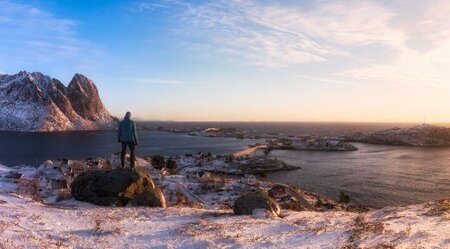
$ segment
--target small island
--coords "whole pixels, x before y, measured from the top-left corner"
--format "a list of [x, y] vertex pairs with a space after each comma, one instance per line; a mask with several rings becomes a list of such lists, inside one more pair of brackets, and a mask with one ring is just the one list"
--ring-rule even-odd
[[349, 143], [340, 139], [323, 137], [311, 136], [300, 136], [298, 137], [270, 140], [268, 144], [268, 149], [271, 150], [277, 149], [282, 150], [295, 150], [318, 151], [356, 151], [357, 149], [356, 147]]

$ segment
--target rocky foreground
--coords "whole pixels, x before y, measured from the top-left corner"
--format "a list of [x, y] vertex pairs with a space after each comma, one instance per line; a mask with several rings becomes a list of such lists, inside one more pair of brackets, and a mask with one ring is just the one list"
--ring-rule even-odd
[[[139, 158], [136, 172], [118, 169], [117, 154], [106, 160], [102, 159], [47, 161], [38, 168], [25, 166], [8, 168], [0, 166], [0, 248], [251, 248], [449, 248], [450, 242], [450, 200], [445, 200], [404, 207], [389, 207], [378, 210], [360, 209], [349, 204], [339, 203], [286, 185], [272, 183], [242, 172], [243, 164], [238, 163], [242, 159], [224, 158], [207, 154], [198, 154], [163, 160], [157, 157]], [[161, 193], [148, 198], [148, 191]], [[216, 169], [213, 173], [208, 169]]]

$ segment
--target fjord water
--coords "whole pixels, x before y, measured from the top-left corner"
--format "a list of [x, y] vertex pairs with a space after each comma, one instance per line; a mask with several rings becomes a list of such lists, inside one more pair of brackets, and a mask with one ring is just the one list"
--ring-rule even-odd
[[375, 207], [413, 204], [450, 197], [450, 148], [426, 148], [398, 146], [373, 145], [353, 143], [359, 151], [345, 152], [322, 152], [274, 150], [269, 155], [284, 161], [289, 164], [302, 167], [301, 170], [286, 172], [277, 172], [267, 175], [271, 181], [293, 184], [305, 190], [324, 195], [337, 200], [341, 190], [350, 196], [352, 203]]
[[[450, 197], [450, 148], [426, 148], [403, 146], [396, 146], [374, 145], [353, 143], [358, 147], [358, 151], [350, 152], [288, 151], [272, 151], [268, 156], [275, 157], [294, 166], [303, 167], [299, 170], [266, 174], [271, 181], [296, 185], [305, 190], [321, 194], [336, 200], [342, 190], [350, 196], [352, 203], [375, 207], [412, 204]], [[245, 130], [254, 135], [265, 134], [288, 135], [341, 135], [354, 133], [375, 131], [397, 127], [409, 127], [419, 124], [407, 123], [321, 123], [311, 122], [297, 123], [293, 122], [285, 123], [276, 122], [208, 123], [151, 122], [148, 124], [176, 128], [197, 127], [201, 128], [214, 127], [234, 127], [240, 130]], [[438, 124], [448, 127], [450, 124]]]
[[[268, 156], [277, 158], [292, 165], [303, 167], [299, 170], [266, 174], [269, 179], [278, 182], [294, 184], [306, 190], [337, 199], [340, 191], [346, 192], [354, 203], [376, 207], [411, 204], [450, 197], [450, 148], [426, 148], [361, 144], [355, 143], [359, 150], [351, 152], [272, 151]], [[115, 131], [85, 131], [81, 132], [32, 133], [0, 132], [0, 164], [11, 165], [31, 164], [37, 165], [48, 159], [68, 158], [79, 159], [90, 157], [107, 157], [120, 150]], [[140, 141], [137, 153], [141, 155], [149, 155], [162, 154], [167, 156], [207, 152], [218, 154], [228, 154], [244, 148], [261, 140], [225, 138], [196, 137], [179, 134], [139, 130]], [[144, 125], [178, 128], [234, 127], [255, 134], [268, 134], [301, 135], [306, 134], [335, 135], [378, 130], [396, 127], [410, 126], [413, 124], [329, 123], [216, 123], [149, 122]]]
[[[107, 158], [113, 153], [121, 151], [121, 147], [117, 140], [117, 131], [77, 131], [74, 132], [32, 133], [10, 132], [0, 132], [0, 164], [9, 166], [26, 164], [27, 165], [38, 165], [44, 161], [50, 159], [59, 159], [63, 158], [76, 159], [90, 158], [100, 157]], [[142, 156], [159, 154], [168, 156], [175, 155], [193, 154], [199, 152], [210, 152], [214, 154], [229, 154], [247, 147], [261, 140], [226, 138], [196, 137], [181, 134], [139, 130], [139, 143], [137, 149], [137, 154]]]

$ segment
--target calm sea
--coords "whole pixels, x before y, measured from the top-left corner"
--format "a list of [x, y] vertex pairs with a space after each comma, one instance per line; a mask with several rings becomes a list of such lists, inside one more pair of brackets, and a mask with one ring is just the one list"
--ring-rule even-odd
[[[418, 203], [437, 199], [450, 197], [450, 148], [422, 148], [394, 146], [355, 144], [360, 150], [353, 152], [318, 152], [296, 151], [272, 151], [269, 156], [278, 158], [288, 163], [303, 168], [295, 171], [270, 173], [267, 177], [274, 181], [293, 184], [310, 191], [336, 199], [341, 191], [348, 193], [353, 203], [379, 207], [391, 205], [402, 205]], [[90, 131], [85, 132], [33, 133], [0, 132], [0, 163], [5, 165], [38, 164], [48, 159], [66, 158], [77, 159], [89, 157], [108, 157], [111, 153], [118, 152], [120, 148], [114, 131]], [[139, 124], [144, 126], [181, 128], [234, 127], [257, 135], [266, 134], [295, 135], [311, 134], [328, 135], [338, 135], [397, 127], [405, 127], [415, 124], [369, 123], [221, 123], [146, 122]], [[242, 140], [231, 138], [194, 137], [185, 135], [141, 130], [139, 134], [140, 140], [138, 150], [138, 155], [152, 155], [157, 154], [170, 155], [189, 154], [199, 152], [209, 152], [217, 154], [227, 154], [244, 148], [261, 140]]]
[[400, 146], [371, 145], [355, 143], [359, 150], [350, 152], [319, 152], [297, 151], [273, 151], [269, 154], [292, 165], [303, 167], [301, 170], [289, 172], [277, 172], [267, 175], [272, 181], [293, 184], [306, 190], [325, 195], [333, 199], [337, 199], [341, 190], [350, 196], [352, 202], [359, 204], [375, 207], [412, 204], [450, 197], [450, 148], [416, 148]]
[[[0, 132], [0, 164], [9, 166], [26, 164], [29, 165], [38, 165], [48, 159], [59, 159], [63, 158], [76, 159], [83, 159], [89, 157], [108, 157], [113, 153], [120, 152], [121, 146], [117, 141], [117, 131], [78, 131], [76, 132], [32, 133], [10, 132]], [[210, 152], [214, 154], [229, 154], [247, 147], [250, 145], [263, 140], [224, 138], [196, 137], [180, 134], [142, 130], [138, 131], [139, 142], [136, 153], [141, 156], [152, 155], [166, 155], [164, 156], [191, 154], [199, 152]]]

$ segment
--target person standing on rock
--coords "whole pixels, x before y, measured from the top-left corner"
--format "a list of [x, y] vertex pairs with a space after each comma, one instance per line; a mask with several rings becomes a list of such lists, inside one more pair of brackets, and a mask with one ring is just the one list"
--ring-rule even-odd
[[131, 120], [131, 113], [127, 112], [123, 120], [119, 123], [118, 132], [118, 142], [122, 144], [121, 159], [121, 166], [124, 170], [125, 162], [125, 157], [127, 146], [130, 150], [130, 166], [133, 170], [135, 166], [135, 146], [137, 146], [138, 142], [136, 129], [135, 122]]

